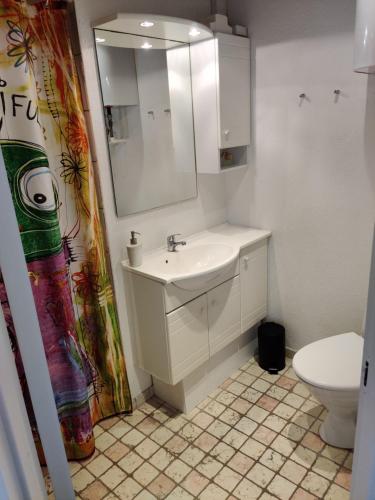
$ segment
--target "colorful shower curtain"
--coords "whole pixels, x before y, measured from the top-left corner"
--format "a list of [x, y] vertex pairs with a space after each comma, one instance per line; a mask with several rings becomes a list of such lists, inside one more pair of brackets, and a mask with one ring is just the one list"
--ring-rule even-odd
[[[94, 450], [93, 426], [99, 420], [118, 412], [131, 412], [131, 402], [112, 287], [106, 260], [106, 253], [98, 206], [79, 84], [71, 48], [67, 22], [67, 2], [53, 0], [38, 2], [31, 6], [24, 0], [0, 0], [0, 146], [4, 157], [32, 287], [67, 455], [70, 460], [89, 456]], [[41, 461], [43, 455], [33, 414], [4, 285], [0, 282], [0, 297]]]

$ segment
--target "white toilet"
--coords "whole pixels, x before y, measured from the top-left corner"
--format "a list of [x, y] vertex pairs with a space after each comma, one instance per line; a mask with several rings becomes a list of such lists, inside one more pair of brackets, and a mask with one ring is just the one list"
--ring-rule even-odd
[[327, 443], [333, 446], [343, 448], [354, 448], [355, 431], [361, 372], [363, 345], [363, 338], [354, 332], [350, 332], [323, 339], [312, 343], [299, 350], [293, 358], [293, 367], [296, 374], [307, 386], [310, 391], [328, 410], [328, 414], [320, 429], [320, 436]]

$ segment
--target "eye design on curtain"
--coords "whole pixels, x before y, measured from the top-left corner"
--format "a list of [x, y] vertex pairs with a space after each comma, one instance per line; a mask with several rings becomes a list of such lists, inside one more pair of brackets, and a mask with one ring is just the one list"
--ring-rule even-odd
[[34, 168], [26, 172], [20, 179], [20, 189], [22, 198], [25, 204], [37, 210], [46, 211], [54, 211], [57, 207], [57, 190], [53, 176], [49, 168], [44, 166]]

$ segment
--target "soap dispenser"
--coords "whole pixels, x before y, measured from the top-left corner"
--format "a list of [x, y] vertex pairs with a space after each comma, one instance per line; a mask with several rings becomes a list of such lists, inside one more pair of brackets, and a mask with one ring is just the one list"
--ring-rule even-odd
[[138, 242], [138, 237], [137, 239], [135, 235], [139, 235], [141, 234], [135, 231], [131, 231], [130, 245], [129, 243], [127, 246], [127, 250], [129, 262], [130, 266], [135, 267], [139, 267], [142, 263], [142, 244]]

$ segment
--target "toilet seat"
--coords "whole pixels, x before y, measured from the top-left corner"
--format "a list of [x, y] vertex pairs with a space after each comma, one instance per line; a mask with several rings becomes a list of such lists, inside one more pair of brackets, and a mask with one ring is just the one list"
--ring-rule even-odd
[[312, 343], [304, 347], [297, 352], [293, 359], [293, 367], [298, 377], [310, 385], [329, 390], [351, 391], [356, 390], [358, 391], [360, 386], [361, 370], [363, 347], [363, 338], [354, 332], [350, 332], [326, 338]]

